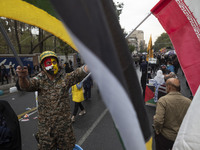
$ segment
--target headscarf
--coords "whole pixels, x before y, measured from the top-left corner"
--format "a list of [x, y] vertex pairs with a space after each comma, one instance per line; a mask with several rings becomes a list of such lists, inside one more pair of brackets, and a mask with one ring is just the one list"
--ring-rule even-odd
[[153, 85], [156, 87], [155, 92], [154, 98], [154, 102], [157, 102], [158, 100], [158, 90], [160, 86], [161, 85], [165, 83], [164, 76], [162, 70], [158, 70], [157, 73], [157, 74], [154, 78], [154, 80], [157, 82]]
[[156, 76], [153, 78], [156, 80], [157, 84], [160, 84], [161, 85], [165, 83], [164, 76], [162, 70], [158, 70]]

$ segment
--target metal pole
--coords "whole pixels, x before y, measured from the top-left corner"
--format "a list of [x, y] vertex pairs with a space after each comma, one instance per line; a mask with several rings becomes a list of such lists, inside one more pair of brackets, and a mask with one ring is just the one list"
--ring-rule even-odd
[[138, 24], [135, 28], [136, 29], [132, 29], [134, 30], [125, 37], [127, 38], [140, 26], [152, 13], [151, 12]]
[[19, 65], [23, 68], [23, 64], [21, 60], [17, 54], [16, 49], [15, 51], [14, 47], [11, 42], [3, 26], [1, 22], [0, 23], [0, 29], [8, 45], [12, 51]]
[[91, 74], [91, 71], [90, 73], [80, 82], [84, 82]]

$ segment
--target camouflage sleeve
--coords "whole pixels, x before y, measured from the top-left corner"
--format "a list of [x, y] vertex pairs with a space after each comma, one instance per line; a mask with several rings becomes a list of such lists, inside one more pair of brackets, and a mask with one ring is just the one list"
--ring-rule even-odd
[[88, 74], [84, 71], [83, 67], [85, 67], [83, 66], [79, 68], [78, 68], [74, 71], [70, 73], [66, 74], [65, 78], [68, 85], [70, 87], [82, 81], [87, 75]]

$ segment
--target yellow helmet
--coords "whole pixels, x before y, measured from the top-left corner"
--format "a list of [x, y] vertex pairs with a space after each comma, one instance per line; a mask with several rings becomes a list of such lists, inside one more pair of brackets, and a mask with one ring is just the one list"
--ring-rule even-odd
[[48, 57], [55, 57], [57, 60], [58, 62], [58, 58], [56, 54], [54, 53], [56, 52], [50, 51], [44, 51], [40, 56], [40, 65], [44, 59]]

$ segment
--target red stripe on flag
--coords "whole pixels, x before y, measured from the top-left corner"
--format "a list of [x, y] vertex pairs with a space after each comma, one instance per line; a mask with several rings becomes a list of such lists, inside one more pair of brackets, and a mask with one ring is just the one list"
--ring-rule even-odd
[[[166, 1], [161, 1], [151, 10], [153, 14], [157, 17], [159, 21], [168, 34], [173, 44], [177, 54], [179, 61], [184, 72], [187, 80], [190, 86], [192, 92], [194, 95], [200, 83], [200, 77], [199, 79], [200, 69], [200, 42], [197, 36], [197, 32], [199, 32], [199, 24], [197, 23], [197, 30], [195, 34], [194, 28], [195, 28], [191, 20], [196, 20], [189, 8], [184, 2], [184, 0], [181, 1], [181, 9], [179, 6], [176, 2], [175, 0], [164, 0]], [[191, 19], [188, 18], [193, 18]]]
[[153, 98], [154, 96], [154, 92], [147, 86], [146, 85], [145, 96], [145, 102], [146, 102]]
[[160, 0], [151, 10], [151, 11], [154, 15], [158, 13], [168, 5], [168, 3], [169, 3], [173, 0]]

